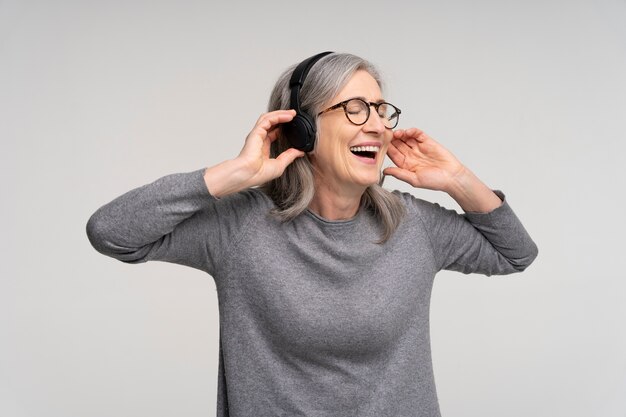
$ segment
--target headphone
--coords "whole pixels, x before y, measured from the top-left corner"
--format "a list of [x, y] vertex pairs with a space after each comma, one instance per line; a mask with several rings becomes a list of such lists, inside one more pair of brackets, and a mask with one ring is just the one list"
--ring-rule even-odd
[[292, 74], [289, 85], [291, 91], [290, 108], [295, 109], [297, 113], [290, 122], [283, 124], [281, 128], [285, 136], [289, 141], [292, 147], [305, 152], [309, 152], [313, 150], [316, 137], [316, 126], [314, 118], [310, 115], [302, 111], [300, 107], [300, 90], [308, 73], [316, 62], [325, 56], [333, 52], [327, 51], [313, 56], [303, 61], [297, 65]]

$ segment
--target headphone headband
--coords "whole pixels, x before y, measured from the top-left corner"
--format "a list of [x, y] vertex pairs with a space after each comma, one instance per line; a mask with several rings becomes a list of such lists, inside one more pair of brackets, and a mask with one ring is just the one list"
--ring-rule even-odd
[[290, 107], [294, 109], [299, 113], [301, 113], [299, 93], [302, 86], [310, 70], [316, 62], [325, 56], [332, 53], [331, 51], [326, 51], [313, 56], [301, 62], [294, 70], [290, 79], [289, 86], [291, 90], [291, 98]]
[[332, 53], [331, 51], [327, 51], [315, 55], [301, 62], [294, 70], [291, 77], [290, 82], [290, 88], [295, 87], [293, 86], [298, 85], [301, 87], [307, 75], [311, 68], [318, 60], [327, 55]]

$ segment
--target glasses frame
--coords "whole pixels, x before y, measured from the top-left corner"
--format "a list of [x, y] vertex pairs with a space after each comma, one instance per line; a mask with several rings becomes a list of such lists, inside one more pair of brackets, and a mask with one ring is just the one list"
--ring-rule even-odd
[[[359, 98], [350, 98], [334, 105], [318, 113], [317, 117], [325, 113], [342, 107], [345, 115], [349, 122], [357, 126], [361, 126], [368, 122], [371, 112], [371, 107], [375, 107], [376, 113], [381, 119], [385, 119], [385, 117], [380, 116], [378, 112], [380, 105], [387, 105], [393, 107], [397, 115], [395, 124], [391, 127], [384, 126], [387, 129], [394, 129], [398, 124], [401, 111], [399, 108], [392, 104], [387, 102], [368, 102], [363, 99]], [[347, 103], [354, 100], [358, 100], [366, 105], [367, 112], [367, 116], [363, 123], [356, 123], [349, 118], [347, 108]]]

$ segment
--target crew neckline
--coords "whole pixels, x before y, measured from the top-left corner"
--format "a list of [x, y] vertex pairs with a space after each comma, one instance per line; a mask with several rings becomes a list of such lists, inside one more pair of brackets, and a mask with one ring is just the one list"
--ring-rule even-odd
[[349, 219], [335, 220], [330, 220], [323, 217], [317, 214], [311, 210], [307, 208], [305, 212], [306, 212], [308, 216], [321, 223], [325, 225], [340, 226], [345, 225], [349, 225], [355, 223], [361, 216], [364, 209], [360, 206], [355, 216]]

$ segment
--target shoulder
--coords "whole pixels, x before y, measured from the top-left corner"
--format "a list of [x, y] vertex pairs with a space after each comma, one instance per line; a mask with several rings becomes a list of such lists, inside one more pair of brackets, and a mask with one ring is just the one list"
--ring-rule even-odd
[[260, 206], [266, 206], [270, 208], [274, 205], [272, 201], [267, 194], [260, 189], [256, 188], [250, 188], [228, 195], [217, 200], [218, 203], [231, 205], [239, 207]]
[[408, 213], [413, 214], [425, 214], [434, 211], [438, 211], [444, 208], [437, 203], [430, 202], [417, 197], [411, 194], [411, 193], [395, 190], [391, 193], [398, 197], [405, 207]]
[[247, 213], [260, 213], [267, 212], [273, 208], [274, 208], [274, 203], [262, 190], [255, 188], [249, 188], [226, 196], [216, 200], [214, 206], [215, 210], [222, 212], [225, 215], [241, 215]]
[[241, 226], [248, 223], [255, 217], [264, 216], [268, 214], [273, 207], [273, 202], [261, 190], [250, 188], [219, 198], [213, 198], [213, 201], [204, 208], [203, 213], [199, 215], [222, 226], [227, 225]]
[[463, 219], [463, 215], [458, 213], [456, 210], [446, 208], [438, 203], [429, 201], [416, 197], [410, 193], [397, 191], [392, 192], [401, 200], [405, 207], [407, 212], [407, 220], [420, 223], [427, 228], [430, 229], [437, 225], [446, 224], [450, 225]]

